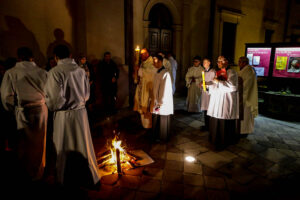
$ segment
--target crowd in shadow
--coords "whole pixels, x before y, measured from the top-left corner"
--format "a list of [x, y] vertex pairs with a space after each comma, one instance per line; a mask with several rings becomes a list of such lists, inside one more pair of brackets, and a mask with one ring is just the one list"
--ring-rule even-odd
[[[42, 53], [38, 43], [33, 33], [27, 29], [20, 19], [6, 15], [5, 19], [7, 24], [8, 30], [0, 32], [0, 86], [4, 85], [3, 82], [7, 85], [7, 76], [5, 79], [5, 73], [12, 70], [19, 63], [29, 62], [34, 63], [42, 70], [47, 74], [57, 66], [59, 61], [53, 53], [55, 48], [62, 45], [68, 48], [70, 52], [70, 56], [77, 65], [84, 70], [86, 76], [89, 83], [90, 92], [89, 99], [86, 103], [86, 107], [88, 115], [88, 121], [92, 134], [95, 120], [99, 117], [109, 117], [117, 112], [117, 103], [118, 82], [120, 71], [125, 69], [121, 67], [122, 61], [109, 52], [105, 52], [101, 58], [95, 58], [89, 62], [87, 55], [83, 53], [76, 54], [72, 45], [65, 40], [63, 30], [58, 28], [53, 31], [55, 40], [48, 45], [46, 58]], [[46, 149], [46, 165], [42, 179], [34, 180], [28, 177], [28, 172], [24, 167], [20, 166], [20, 140], [31, 140], [31, 136], [20, 132], [17, 128], [16, 113], [7, 111], [1, 101], [0, 106], [1, 133], [0, 136], [0, 155], [3, 160], [1, 167], [1, 182], [5, 184], [4, 190], [9, 194], [12, 199], [21, 197], [40, 198], [40, 192], [46, 192], [51, 195], [45, 198], [51, 199], [60, 197], [65, 197], [73, 194], [74, 198], [83, 197], [87, 194], [81, 190], [74, 191], [74, 188], [83, 187], [90, 188], [96, 186], [91, 182], [92, 176], [89, 167], [89, 160], [79, 152], [77, 150], [68, 152], [65, 164], [64, 184], [69, 186], [63, 190], [59, 187], [51, 188], [53, 187], [45, 184], [55, 182], [55, 171], [57, 159], [56, 151], [53, 139], [55, 112], [48, 111], [48, 119], [46, 123], [47, 134], [45, 135]], [[31, 50], [34, 56], [28, 60], [22, 60], [17, 53], [20, 47], [25, 47]], [[17, 97], [13, 96], [16, 106], [18, 101]], [[27, 108], [21, 111], [26, 115]], [[20, 193], [14, 193], [18, 189]], [[29, 69], [28, 74], [31, 73]]]

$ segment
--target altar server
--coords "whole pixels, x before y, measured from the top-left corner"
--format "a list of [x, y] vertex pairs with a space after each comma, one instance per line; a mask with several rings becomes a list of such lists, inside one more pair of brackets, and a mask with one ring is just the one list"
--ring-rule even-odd
[[[203, 111], [204, 115], [204, 119], [205, 123], [204, 130], [208, 130], [209, 126], [209, 117], [207, 114], [208, 105], [209, 105], [210, 96], [206, 88], [204, 91], [203, 86], [203, 82], [201, 82], [201, 92], [202, 90], [201, 99], [201, 111]], [[205, 85], [210, 85], [214, 83], [212, 82], [215, 77], [216, 72], [215, 71], [211, 66], [211, 63], [209, 59], [208, 58], [204, 58], [203, 61], [204, 73], [204, 77]]]
[[185, 78], [186, 82], [186, 85], [188, 89], [188, 93], [186, 101], [187, 107], [187, 111], [190, 112], [201, 112], [201, 95], [200, 84], [202, 80], [202, 71], [204, 70], [202, 66], [200, 65], [201, 63], [201, 59], [199, 56], [195, 56], [193, 60], [193, 66], [189, 68]]
[[37, 180], [41, 179], [43, 175], [45, 164], [45, 155], [46, 135], [48, 111], [47, 107], [45, 104], [45, 96], [43, 91], [47, 77], [47, 72], [36, 65], [33, 61], [33, 55], [31, 50], [25, 46], [17, 50], [18, 60], [19, 60], [14, 67], [6, 71], [1, 86], [1, 98], [5, 109], [14, 113], [16, 118], [18, 132], [17, 139], [17, 145], [16, 150], [19, 162], [20, 170], [26, 179]]
[[170, 115], [173, 114], [173, 103], [172, 84], [171, 77], [169, 72], [163, 65], [163, 57], [159, 55], [156, 55], [153, 60], [154, 66], [158, 69], [154, 76], [153, 89], [153, 111], [152, 109], [153, 117], [153, 134], [155, 138], [158, 138], [163, 141], [166, 141], [170, 135], [171, 123]]
[[70, 53], [68, 47], [60, 45], [54, 48], [55, 59], [57, 60], [57, 66], [53, 68], [49, 71], [49, 76], [45, 87], [46, 101], [49, 110], [54, 111], [53, 132], [53, 141], [56, 151], [57, 158], [56, 162], [57, 180], [59, 184], [72, 184], [90, 187], [98, 183], [100, 178], [91, 136], [87, 113], [85, 106], [86, 102], [89, 98], [90, 90], [89, 80], [84, 70], [77, 65], [74, 60], [70, 58]]
[[229, 68], [227, 59], [222, 56], [218, 56], [218, 65], [219, 71], [215, 72], [217, 77], [213, 80], [213, 84], [208, 86], [209, 90], [210, 98], [207, 114], [210, 116], [209, 131], [209, 139], [212, 144], [215, 150], [219, 150], [223, 149], [227, 146], [236, 142], [239, 137], [239, 130], [237, 130], [237, 119], [239, 118], [238, 85], [238, 76], [237, 72]]

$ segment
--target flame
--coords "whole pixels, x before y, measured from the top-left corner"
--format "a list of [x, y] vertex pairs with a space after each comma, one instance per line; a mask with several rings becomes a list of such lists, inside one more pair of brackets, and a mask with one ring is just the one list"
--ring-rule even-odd
[[110, 159], [107, 163], [108, 164], [112, 164], [114, 167], [114, 173], [117, 169], [117, 163], [116, 150], [118, 149], [120, 153], [121, 168], [127, 168], [127, 169], [131, 167], [130, 163], [129, 162], [130, 158], [126, 152], [126, 151], [122, 145], [122, 141], [120, 140], [118, 140], [117, 135], [112, 141], [110, 151], [111, 152]]
[[140, 51], [140, 47], [138, 45], [135, 50], [136, 51]]
[[117, 163], [116, 153], [116, 149], [119, 149], [120, 153], [120, 158], [121, 162], [124, 161], [125, 155], [126, 157], [126, 152], [124, 148], [121, 145], [122, 141], [121, 140], [117, 140], [117, 137], [115, 137], [112, 141], [112, 146], [110, 150], [111, 152], [111, 163]]

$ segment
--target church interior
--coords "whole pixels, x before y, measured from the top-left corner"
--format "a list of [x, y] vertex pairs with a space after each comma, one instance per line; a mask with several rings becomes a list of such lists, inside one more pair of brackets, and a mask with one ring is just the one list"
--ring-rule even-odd
[[[25, 184], [17, 173], [20, 169], [14, 157], [13, 144], [16, 137], [16, 124], [12, 123], [1, 130], [1, 176], [0, 180], [5, 186], [0, 186], [10, 199], [25, 197], [33, 199], [220, 199], [300, 199], [300, 192], [297, 186], [300, 175], [300, 14], [300, 0], [114, 0], [110, 1], [100, 0], [11, 0], [0, 2], [0, 52], [1, 82], [6, 71], [16, 65], [18, 48], [27, 47], [31, 49], [37, 66], [48, 71], [52, 68], [51, 63], [55, 56], [52, 51], [59, 45], [67, 46], [76, 62], [83, 57], [87, 60], [91, 74], [91, 101], [86, 103], [90, 130], [98, 166], [102, 166], [100, 161], [107, 150], [107, 145], [116, 132], [129, 153], [133, 150], [142, 150], [152, 162], [138, 167], [133, 165], [132, 169], [101, 176], [99, 188], [66, 187], [56, 184], [52, 176]], [[247, 57], [256, 74], [258, 103], [258, 115], [255, 119], [254, 132], [246, 137], [220, 151], [209, 148], [209, 131], [203, 129], [205, 118], [202, 112], [186, 112], [186, 105], [188, 90], [186, 86], [186, 75], [196, 56], [210, 59], [212, 68], [217, 69], [219, 56], [227, 57], [229, 67], [239, 73], [239, 57]], [[134, 76], [136, 66], [141, 64], [140, 54], [145, 47], [153, 57], [157, 52], [171, 53], [177, 62], [177, 69], [174, 84], [176, 88], [173, 98], [175, 112], [171, 116], [171, 137], [166, 143], [153, 143], [149, 138], [152, 132], [141, 125], [139, 113], [133, 110], [137, 86]], [[117, 90], [114, 98], [116, 110], [108, 112], [107, 87], [103, 80], [106, 76], [99, 67], [108, 51], [118, 70], [116, 85]], [[46, 165], [45, 172], [51, 174], [52, 157], [47, 149], [51, 149], [51, 133], [54, 129], [48, 127], [46, 144]], [[1, 108], [1, 122], [9, 118], [14, 119], [13, 113], [9, 114]], [[48, 126], [54, 126], [49, 120], [52, 115], [48, 114]], [[187, 157], [193, 158], [190, 162]]]

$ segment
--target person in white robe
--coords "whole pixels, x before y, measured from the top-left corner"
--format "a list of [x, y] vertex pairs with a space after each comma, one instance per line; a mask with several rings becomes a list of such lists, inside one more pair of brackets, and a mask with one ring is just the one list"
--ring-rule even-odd
[[36, 65], [33, 61], [33, 55], [31, 50], [26, 47], [20, 47], [17, 52], [19, 60], [14, 67], [6, 71], [1, 86], [1, 97], [4, 108], [9, 111], [14, 112], [16, 119], [18, 132], [17, 139], [17, 145], [16, 149], [21, 173], [26, 179], [37, 180], [41, 179], [43, 175], [45, 166], [46, 134], [47, 126], [48, 110], [45, 101], [44, 87], [47, 79], [47, 72]]
[[168, 60], [163, 52], [160, 52], [157, 54], [163, 57], [163, 66], [164, 66], [167, 71], [168, 69], [168, 71], [171, 75], [172, 71], [172, 66], [169, 60]]
[[152, 109], [153, 117], [153, 135], [154, 139], [158, 139], [164, 141], [168, 139], [170, 135], [171, 123], [170, 115], [174, 114], [173, 113], [173, 103], [172, 84], [171, 77], [169, 72], [163, 65], [163, 60], [162, 56], [158, 55], [153, 58], [154, 65], [158, 70], [154, 77], [153, 90], [153, 111]]
[[210, 117], [209, 128], [209, 139], [212, 144], [214, 149], [219, 150], [225, 149], [227, 145], [234, 144], [238, 140], [239, 136], [239, 132], [237, 129], [237, 122], [239, 118], [238, 85], [238, 76], [237, 72], [229, 68], [227, 59], [222, 56], [218, 56], [218, 68], [225, 71], [226, 68], [226, 74], [218, 77], [218, 71], [216, 72], [217, 76], [213, 81], [213, 84], [208, 86], [210, 97], [207, 113]]
[[148, 129], [152, 127], [152, 117], [151, 110], [153, 106], [151, 103], [151, 99], [153, 99], [153, 79], [155, 74], [157, 70], [154, 66], [153, 64], [153, 60], [152, 56], [149, 55], [149, 51], [145, 48], [141, 50], [141, 57], [142, 61], [141, 65], [138, 70], [138, 73], [139, 81], [137, 85], [136, 90], [134, 101], [134, 106], [133, 110], [138, 112], [140, 113], [142, 126], [146, 129]]
[[247, 57], [240, 57], [239, 62], [239, 64], [240, 70], [238, 74], [241, 78], [243, 83], [242, 88], [243, 86], [243, 98], [242, 96], [243, 102], [243, 116], [241, 116], [241, 128], [240, 133], [243, 134], [248, 134], [253, 133], [254, 129], [254, 118], [258, 116], [258, 98], [257, 81], [255, 73], [255, 71], [252, 66], [249, 65], [249, 61]]
[[87, 187], [93, 186], [99, 182], [100, 178], [98, 171], [98, 167], [92, 141], [87, 113], [85, 105], [89, 98], [90, 90], [89, 80], [84, 70], [77, 65], [73, 59], [69, 58], [70, 54], [68, 47], [60, 45], [54, 48], [55, 59], [57, 60], [57, 66], [53, 68], [49, 71], [48, 79], [45, 87], [46, 101], [49, 110], [54, 111], [53, 128], [53, 141], [55, 148], [57, 157], [56, 162], [56, 177], [58, 183], [67, 185], [69, 184]]
[[177, 62], [171, 53], [168, 53], [167, 56], [168, 60], [170, 61], [171, 65], [172, 73], [171, 71], [172, 85], [173, 95], [174, 95], [176, 88], [175, 84], [176, 82], [177, 65]]
[[201, 112], [201, 93], [200, 84], [202, 81], [202, 71], [204, 70], [202, 66], [200, 65], [201, 63], [201, 59], [199, 56], [195, 56], [193, 60], [193, 66], [189, 68], [185, 78], [186, 82], [186, 86], [188, 89], [188, 93], [186, 101], [187, 109], [188, 112]]
[[[205, 125], [203, 129], [206, 130], [208, 130], [209, 126], [209, 117], [207, 114], [208, 105], [209, 105], [210, 96], [207, 90], [205, 91], [203, 88], [203, 81], [199, 84], [201, 84], [201, 93], [202, 91], [201, 98], [201, 111], [203, 111], [204, 115], [204, 119]], [[203, 60], [204, 74], [205, 85], [209, 85], [213, 84], [213, 80], [215, 77], [216, 72], [215, 71], [211, 66], [211, 63], [209, 59], [208, 58], [204, 58]]]

